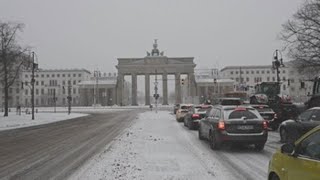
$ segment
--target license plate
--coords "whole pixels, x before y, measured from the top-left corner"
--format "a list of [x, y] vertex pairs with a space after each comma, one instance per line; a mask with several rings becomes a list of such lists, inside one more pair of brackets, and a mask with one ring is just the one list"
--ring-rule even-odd
[[243, 130], [250, 130], [254, 128], [252, 125], [241, 125], [237, 127], [238, 129]]

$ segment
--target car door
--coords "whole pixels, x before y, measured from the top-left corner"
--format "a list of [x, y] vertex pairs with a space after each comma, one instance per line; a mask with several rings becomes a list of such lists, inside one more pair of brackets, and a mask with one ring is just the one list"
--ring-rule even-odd
[[284, 156], [285, 160], [283, 161], [284, 163], [283, 171], [285, 171], [287, 175], [287, 179], [292, 180], [299, 180], [303, 179], [314, 180], [319, 179], [320, 175], [320, 129], [303, 140], [297, 145], [296, 152], [295, 151], [296, 156]]
[[204, 126], [203, 130], [206, 137], [209, 138], [209, 132], [211, 124], [210, 123], [212, 120], [215, 114], [216, 110], [215, 108], [212, 108], [208, 115], [205, 119], [204, 122]]
[[312, 128], [316, 126], [312, 126], [313, 122], [311, 120], [312, 115], [314, 112], [314, 110], [308, 110], [304, 112], [298, 117], [298, 127], [299, 125], [302, 127], [300, 127], [302, 131], [300, 135], [300, 136], [304, 134], [308, 131], [312, 129]]

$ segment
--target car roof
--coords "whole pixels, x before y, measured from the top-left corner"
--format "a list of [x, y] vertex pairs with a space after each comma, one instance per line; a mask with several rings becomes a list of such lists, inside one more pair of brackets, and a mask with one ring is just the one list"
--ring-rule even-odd
[[268, 105], [262, 104], [248, 104], [248, 106], [255, 107], [270, 107]]
[[218, 105], [214, 107], [219, 107], [224, 110], [228, 110], [236, 108], [243, 108], [255, 110], [253, 107], [245, 105], [238, 105], [240, 106], [234, 105], [228, 105], [226, 106], [222, 105]]
[[314, 108], [310, 108], [309, 110], [320, 110], [320, 107], [312, 107]]
[[223, 98], [219, 98], [219, 100], [241, 100], [241, 98], [231, 97], [227, 97]]

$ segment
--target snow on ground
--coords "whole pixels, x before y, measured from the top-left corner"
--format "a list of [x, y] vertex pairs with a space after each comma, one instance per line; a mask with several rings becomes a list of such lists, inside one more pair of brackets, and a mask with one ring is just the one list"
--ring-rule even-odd
[[199, 140], [195, 138], [190, 139], [185, 128], [175, 121], [174, 116], [167, 111], [160, 111], [156, 114], [150, 111], [141, 114], [134, 125], [126, 130], [122, 135], [115, 139], [113, 143], [109, 144], [102, 153], [95, 156], [86, 164], [70, 177], [70, 179], [148, 179], [181, 179], [185, 180], [190, 179], [237, 179], [220, 163], [212, 152], [208, 147], [196, 146]]
[[0, 116], [0, 131], [5, 130], [20, 128], [25, 127], [33, 126], [55, 122], [80, 117], [86, 116], [89, 114], [77, 113], [72, 113], [69, 115], [66, 113], [35, 113], [35, 118], [36, 119], [32, 120], [31, 114], [21, 113], [21, 115], [17, 115], [16, 113], [9, 113], [9, 116], [7, 117]]

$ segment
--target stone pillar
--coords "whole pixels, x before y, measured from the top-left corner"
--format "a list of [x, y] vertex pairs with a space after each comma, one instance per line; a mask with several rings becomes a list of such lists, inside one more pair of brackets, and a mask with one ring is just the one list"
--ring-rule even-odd
[[194, 73], [192, 72], [193, 73], [189, 73], [188, 76], [188, 80], [189, 84], [188, 82], [189, 88], [189, 95], [192, 99], [192, 103], [194, 103], [194, 98], [196, 95], [196, 87]]
[[181, 103], [181, 92], [180, 77], [180, 73], [176, 73], [175, 76], [175, 98], [176, 104]]
[[205, 97], [207, 100], [209, 96], [208, 91], [208, 86], [206, 84], [205, 89]]
[[116, 103], [116, 98], [117, 100], [116, 95], [116, 88], [115, 87], [111, 89], [112, 93], [112, 98], [111, 105], [117, 104]]
[[163, 88], [163, 105], [168, 105], [168, 84], [167, 80], [168, 81], [167, 77], [167, 73], [163, 73], [165, 74], [162, 74]]
[[117, 86], [117, 105], [118, 105], [122, 106], [123, 104], [123, 93], [124, 79], [124, 75], [119, 73], [118, 75]]
[[150, 105], [150, 76], [149, 74], [145, 74], [145, 103], [146, 105]]
[[137, 102], [137, 76], [136, 74], [132, 74], [132, 103], [130, 103], [134, 106], [138, 105]]

